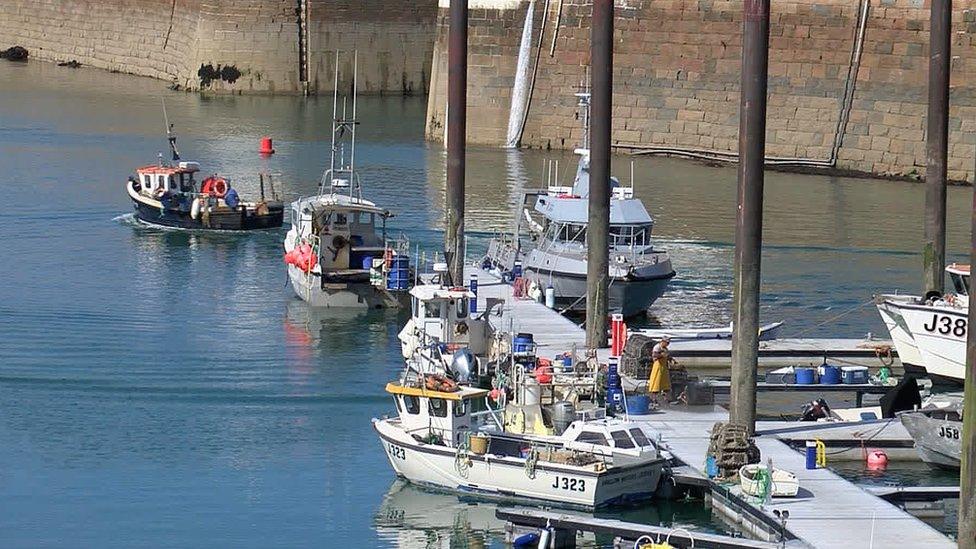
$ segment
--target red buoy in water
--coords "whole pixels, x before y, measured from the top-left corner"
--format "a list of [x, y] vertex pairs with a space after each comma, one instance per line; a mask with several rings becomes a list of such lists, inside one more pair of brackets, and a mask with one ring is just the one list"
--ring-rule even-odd
[[866, 459], [868, 468], [870, 470], [884, 470], [888, 463], [888, 457], [884, 451], [880, 450], [873, 450], [868, 455]]
[[259, 152], [262, 155], [271, 155], [275, 153], [272, 140], [270, 137], [265, 136], [261, 138], [261, 142]]

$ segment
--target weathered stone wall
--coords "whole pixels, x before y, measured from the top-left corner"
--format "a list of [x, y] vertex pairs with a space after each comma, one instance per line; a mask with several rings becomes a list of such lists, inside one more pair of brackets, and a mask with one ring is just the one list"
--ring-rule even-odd
[[[613, 141], [620, 146], [670, 147], [707, 153], [737, 151], [737, 141], [741, 38], [741, 0], [617, 0], [615, 27], [614, 108]], [[929, 6], [921, 0], [872, 0], [848, 123], [837, 154], [837, 169], [901, 176], [924, 176]], [[767, 156], [827, 160], [831, 157], [854, 47], [859, 11], [858, 0], [783, 0], [772, 3], [770, 47]], [[522, 143], [533, 147], [574, 147], [581, 136], [573, 96], [584, 79], [589, 60], [590, 0], [535, 0], [532, 60], [541, 53]], [[517, 54], [529, 0], [479, 0], [471, 11], [468, 126], [470, 141], [499, 145], [505, 139]], [[950, 127], [949, 176], [956, 180], [972, 179], [976, 122], [976, 48], [972, 38], [976, 28], [974, 2], [957, 1], [953, 17], [953, 52]], [[440, 7], [427, 126], [430, 139], [442, 139], [446, 91], [447, 11]]]
[[[29, 50], [32, 58], [61, 61], [76, 60], [84, 65], [168, 80], [188, 89], [204, 88], [222, 92], [295, 93], [302, 90], [299, 65], [299, 0], [5, 0], [0, 3], [0, 48], [20, 44]], [[429, 84], [429, 63], [433, 45], [436, 0], [393, 2], [378, 0], [309, 0], [309, 87], [312, 92], [330, 92], [333, 86], [334, 50], [359, 50], [360, 90], [366, 93], [425, 93]], [[352, 75], [352, 56], [342, 69], [344, 84]]]

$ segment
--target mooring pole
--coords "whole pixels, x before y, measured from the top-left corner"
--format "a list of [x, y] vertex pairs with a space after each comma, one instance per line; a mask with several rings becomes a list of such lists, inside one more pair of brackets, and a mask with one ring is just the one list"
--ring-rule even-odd
[[[960, 498], [958, 512], [958, 534], [957, 541], [959, 549], [976, 549], [976, 329], [972, 329], [976, 318], [976, 300], [971, 297], [969, 302], [968, 315], [966, 365], [964, 393], [962, 443], [960, 481]], [[971, 231], [971, 265], [976, 265], [976, 192], [974, 192], [972, 208]]]
[[930, 42], [926, 153], [927, 159], [925, 183], [926, 187], [923, 262], [923, 295], [942, 294], [944, 287], [945, 250], [946, 236], [946, 201], [949, 91], [951, 52], [951, 0], [931, 0], [930, 19]]
[[463, 285], [465, 184], [466, 108], [468, 0], [450, 0], [448, 77], [447, 150], [448, 150], [445, 219], [445, 254], [449, 270], [448, 274], [452, 285]]
[[758, 360], [760, 277], [765, 144], [770, 0], [744, 0], [742, 68], [740, 99], [738, 186], [734, 263], [733, 314], [732, 377], [730, 419], [747, 427], [750, 433], [755, 432], [756, 398], [756, 383]]
[[587, 258], [586, 340], [589, 348], [602, 348], [607, 346], [609, 305], [608, 301], [609, 275], [609, 255], [608, 242], [610, 207], [612, 89], [614, 5], [613, 0], [593, 0], [591, 34], [591, 58], [592, 80], [590, 128], [590, 171], [588, 199]]

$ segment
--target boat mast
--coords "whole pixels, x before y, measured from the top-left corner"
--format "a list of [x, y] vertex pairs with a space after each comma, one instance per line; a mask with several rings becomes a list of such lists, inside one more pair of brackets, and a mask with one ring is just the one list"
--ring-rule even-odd
[[[329, 184], [330, 192], [334, 194], [342, 190], [347, 190], [351, 199], [355, 188], [356, 195], [361, 199], [361, 189], [354, 172], [355, 147], [355, 140], [357, 108], [357, 93], [358, 51], [354, 52], [353, 101], [351, 119], [347, 114], [345, 96], [343, 100], [343, 108], [340, 116], [338, 107], [339, 89], [339, 72], [340, 52], [337, 50], [335, 68], [331, 152], [330, 167], [321, 184], [320, 194], [324, 193], [325, 185]], [[343, 139], [347, 130], [351, 133], [349, 139], [351, 146], [350, 159], [347, 165], [345, 160]]]
[[173, 125], [169, 122], [165, 104], [165, 98], [161, 98], [162, 102], [162, 107], [164, 118], [165, 130], [167, 134], [167, 138], [171, 153], [172, 161], [177, 162], [181, 159], [176, 144], [176, 136], [173, 131]]
[[358, 183], [355, 179], [354, 162], [355, 156], [357, 116], [357, 99], [358, 55], [358, 50], [354, 50], [353, 98], [352, 115], [351, 124], [351, 147], [349, 167], [350, 181], [350, 198], [352, 195], [354, 186], [358, 196], [361, 200], [361, 190]]

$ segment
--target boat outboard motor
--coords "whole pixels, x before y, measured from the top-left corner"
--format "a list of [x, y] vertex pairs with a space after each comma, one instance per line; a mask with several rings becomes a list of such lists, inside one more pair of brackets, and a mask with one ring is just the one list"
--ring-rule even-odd
[[921, 398], [918, 385], [915, 377], [906, 377], [879, 399], [883, 418], [893, 418], [897, 412], [915, 409], [917, 407], [921, 407]]
[[465, 383], [469, 382], [473, 371], [476, 369], [476, 358], [472, 352], [467, 348], [461, 348], [454, 353], [450, 367], [450, 371], [455, 380], [461, 383]]
[[804, 405], [802, 409], [801, 421], [815, 421], [826, 418], [830, 415], [830, 407], [823, 398], [820, 398]]

